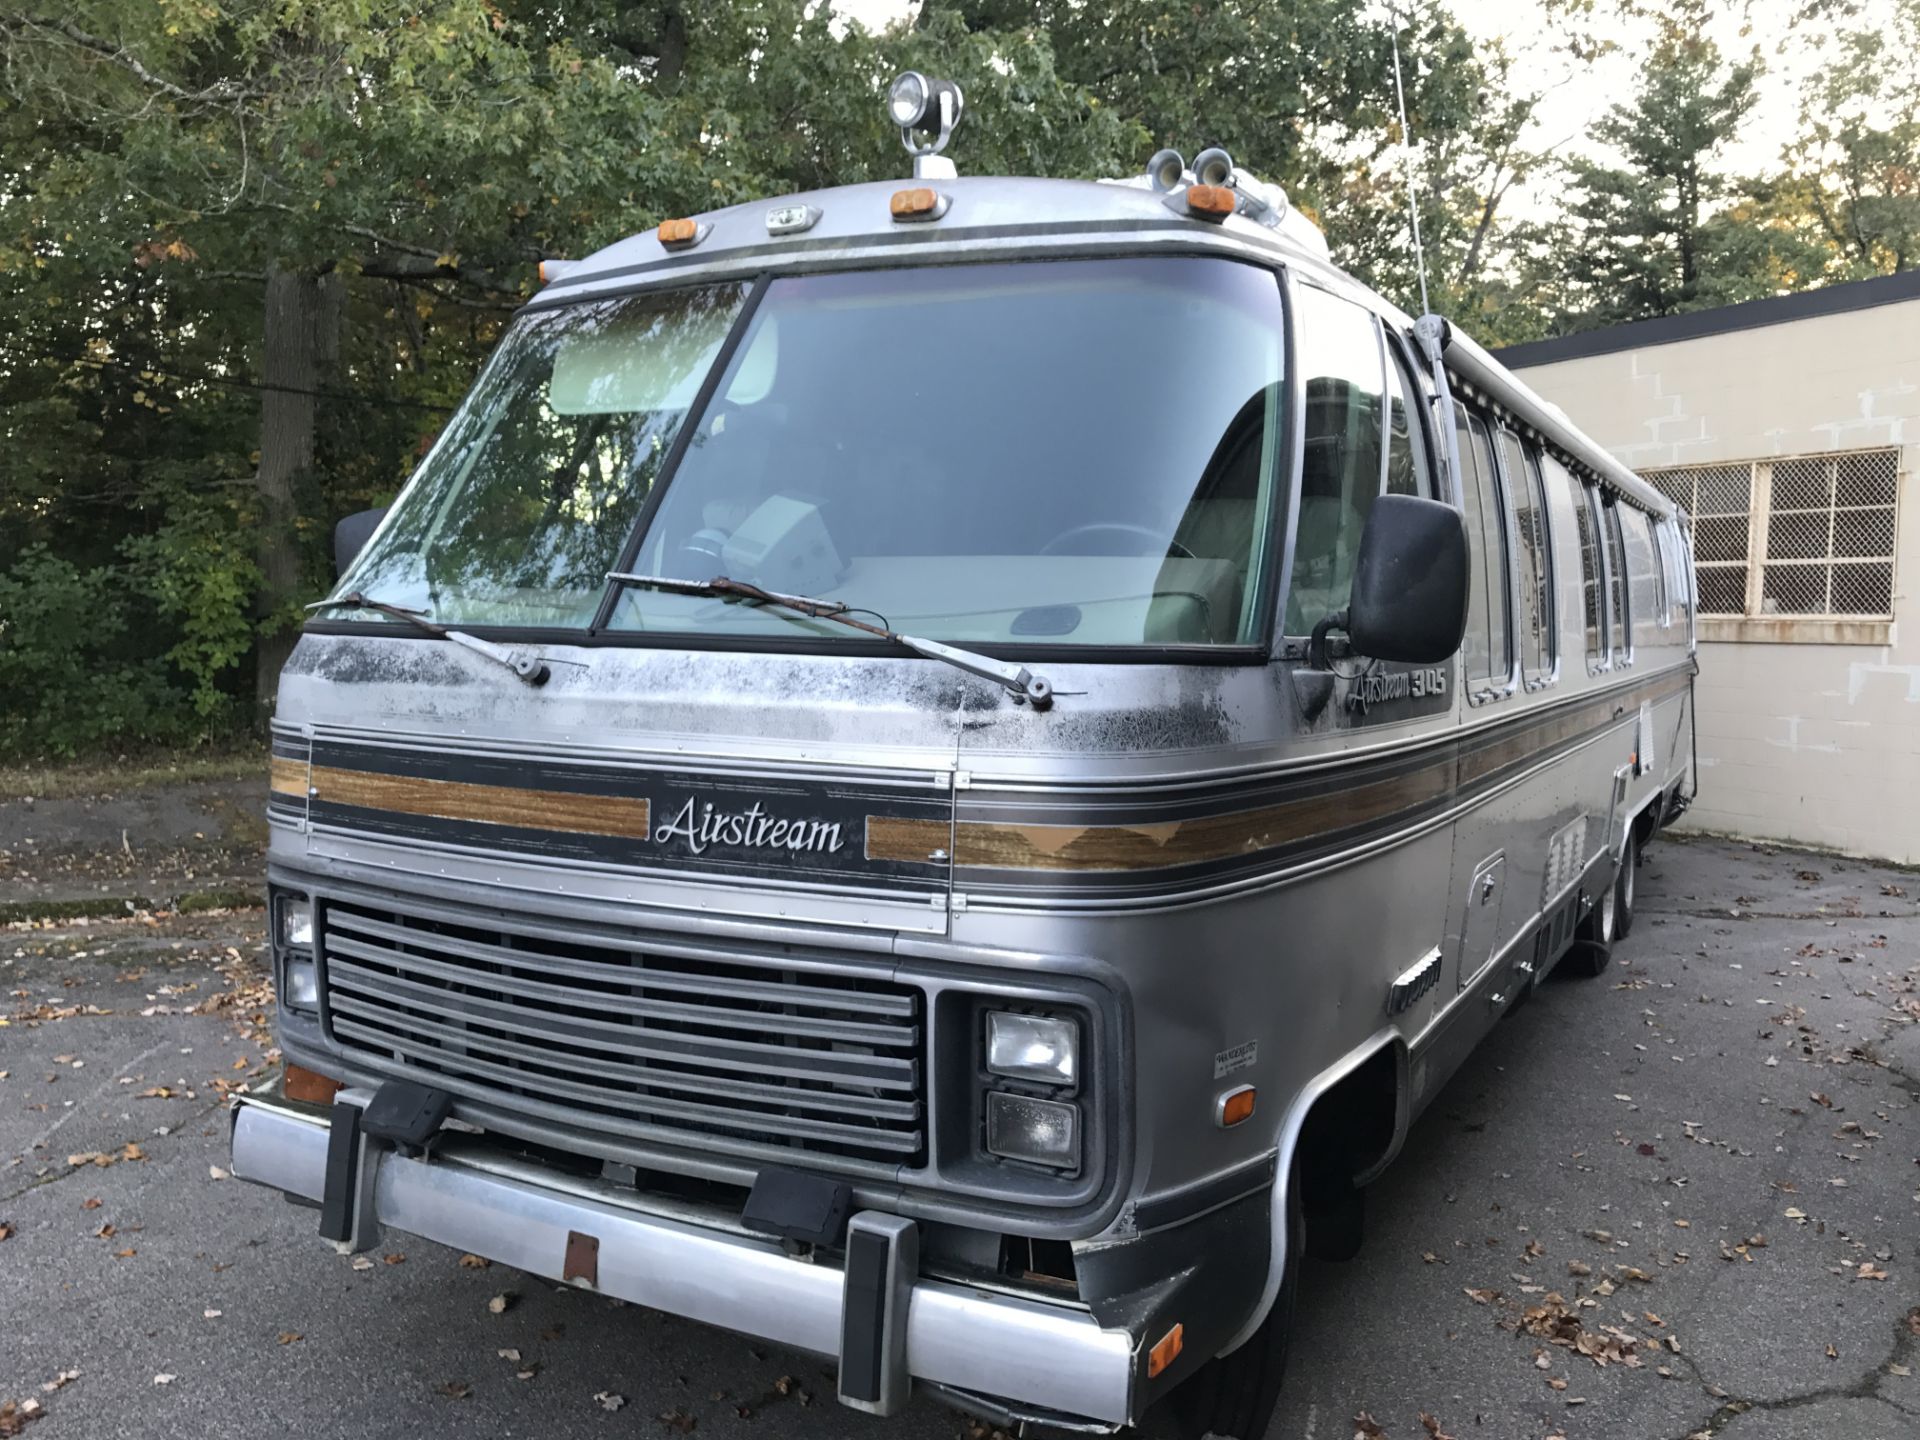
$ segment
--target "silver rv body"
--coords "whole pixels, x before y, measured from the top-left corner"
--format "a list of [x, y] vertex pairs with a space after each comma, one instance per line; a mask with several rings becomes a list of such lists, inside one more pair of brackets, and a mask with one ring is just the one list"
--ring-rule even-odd
[[[1593, 969], [1630, 909], [1636, 847], [1687, 803], [1692, 782], [1692, 566], [1684, 519], [1465, 339], [1403, 315], [1333, 267], [1293, 217], [1200, 215], [1152, 185], [941, 178], [854, 186], [695, 216], [690, 243], [637, 235], [573, 267], [539, 294], [285, 668], [274, 730], [270, 860], [286, 1094], [243, 1098], [234, 1113], [234, 1171], [321, 1207], [323, 1233], [352, 1250], [390, 1228], [838, 1361], [846, 1403], [886, 1414], [914, 1383], [992, 1415], [1096, 1429], [1121, 1427], [1216, 1356], [1276, 1343], [1292, 1262], [1380, 1167], [1470, 1048], [1565, 957]], [[1360, 527], [1381, 492], [1438, 500], [1460, 515], [1473, 565], [1462, 647], [1437, 663], [1380, 663], [1318, 623], [1342, 608]], [[580, 442], [531, 499], [462, 490], [512, 442], [499, 411]], [[960, 659], [698, 584], [721, 576], [849, 607], [845, 614], [958, 648]], [[496, 576], [580, 544], [568, 586], [508, 585]], [[440, 1106], [420, 1133], [368, 1110], [382, 1093]], [[1186, 454], [1228, 478], [1173, 477], [1202, 497], [1170, 512], [1159, 489]], [[599, 492], [586, 454], [648, 477], [646, 494]], [[1118, 313], [1155, 338], [1124, 360]], [[994, 669], [1045, 677], [1040, 704]]]

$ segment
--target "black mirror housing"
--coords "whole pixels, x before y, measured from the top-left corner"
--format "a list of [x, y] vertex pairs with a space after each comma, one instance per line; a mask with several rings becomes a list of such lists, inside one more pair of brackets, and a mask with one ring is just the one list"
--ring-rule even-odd
[[343, 576], [387, 513], [387, 507], [355, 512], [337, 522], [333, 532], [333, 558], [336, 578]]
[[1439, 500], [1385, 493], [1375, 500], [1363, 530], [1354, 573], [1346, 629], [1354, 652], [1373, 659], [1414, 664], [1434, 664], [1458, 652], [1466, 629], [1471, 560], [1462, 515]]

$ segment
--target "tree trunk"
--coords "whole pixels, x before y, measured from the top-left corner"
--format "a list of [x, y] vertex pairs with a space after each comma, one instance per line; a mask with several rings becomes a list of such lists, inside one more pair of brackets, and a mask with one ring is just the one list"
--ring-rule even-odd
[[300, 597], [303, 566], [298, 528], [301, 495], [312, 493], [322, 381], [337, 356], [344, 290], [337, 275], [290, 271], [275, 267], [267, 272], [264, 307], [261, 428], [256, 488], [259, 503], [257, 560], [262, 578], [255, 613], [263, 628], [256, 645], [256, 719], [262, 729], [272, 714], [280, 672], [297, 639], [298, 625], [290, 610]]

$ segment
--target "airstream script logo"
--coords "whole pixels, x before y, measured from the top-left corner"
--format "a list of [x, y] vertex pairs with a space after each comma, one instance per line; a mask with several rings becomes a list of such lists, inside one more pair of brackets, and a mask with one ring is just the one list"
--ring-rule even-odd
[[1446, 672], [1439, 668], [1422, 668], [1390, 673], [1371, 672], [1358, 677], [1353, 681], [1346, 698], [1348, 709], [1363, 713], [1375, 704], [1412, 698], [1417, 699], [1445, 694]]
[[718, 811], [710, 801], [702, 805], [689, 797], [671, 820], [656, 827], [652, 839], [661, 846], [682, 840], [691, 853], [699, 856], [714, 846], [829, 854], [836, 853], [843, 847], [841, 825], [813, 819], [781, 819], [766, 812], [757, 800], [743, 811]]

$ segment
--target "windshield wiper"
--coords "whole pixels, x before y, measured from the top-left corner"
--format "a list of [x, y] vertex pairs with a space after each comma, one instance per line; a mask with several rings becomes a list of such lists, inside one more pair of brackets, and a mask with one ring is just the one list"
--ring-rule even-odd
[[852, 618], [853, 607], [844, 603], [767, 591], [753, 584], [723, 576], [706, 581], [692, 581], [611, 571], [606, 578], [615, 584], [683, 593], [735, 596], [820, 619], [829, 620], [893, 642], [927, 658], [938, 660], [1002, 686], [1018, 700], [1029, 702], [1037, 710], [1049, 709], [1055, 692], [1047, 679], [1016, 663], [1004, 663], [964, 649], [886, 629]]
[[508, 669], [527, 684], [537, 687], [546, 684], [551, 673], [547, 664], [536, 655], [520, 655], [505, 648], [458, 630], [449, 629], [426, 620], [421, 612], [370, 598], [357, 591], [334, 599], [325, 600], [306, 606], [308, 610], [339, 608], [367, 609], [391, 616], [437, 638], [448, 640]]

